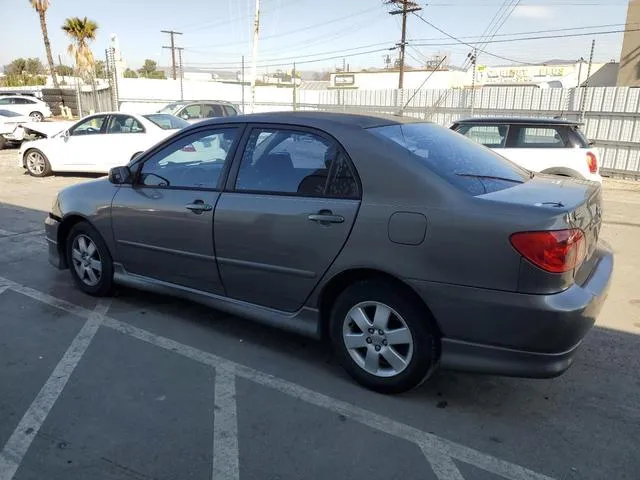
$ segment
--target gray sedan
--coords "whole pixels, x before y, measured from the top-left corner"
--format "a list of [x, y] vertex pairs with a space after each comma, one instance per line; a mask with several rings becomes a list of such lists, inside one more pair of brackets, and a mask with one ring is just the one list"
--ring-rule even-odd
[[329, 338], [342, 365], [361, 384], [381, 392], [400, 392], [419, 386], [437, 367], [516, 376], [553, 377], [565, 371], [603, 304], [613, 269], [613, 254], [598, 240], [601, 223], [601, 191], [598, 184], [530, 173], [456, 133], [434, 125], [404, 118], [310, 112], [249, 115], [206, 121], [180, 131], [139, 156], [127, 166], [114, 168], [108, 177], [61, 190], [45, 223], [51, 264], [69, 269], [77, 287], [90, 295], [107, 295], [117, 283], [192, 299], [235, 314], [314, 337]]

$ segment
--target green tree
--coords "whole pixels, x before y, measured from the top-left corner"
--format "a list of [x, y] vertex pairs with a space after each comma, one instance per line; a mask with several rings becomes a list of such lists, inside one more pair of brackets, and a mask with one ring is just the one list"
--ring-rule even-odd
[[72, 76], [73, 74], [73, 68], [69, 66], [65, 65], [60, 65], [55, 67], [56, 73], [61, 76]]
[[66, 19], [61, 29], [67, 34], [71, 42], [68, 47], [68, 51], [74, 59], [78, 73], [84, 78], [92, 76], [95, 64], [95, 60], [88, 42], [95, 40], [98, 27], [97, 23], [86, 18], [72, 17]]
[[106, 79], [107, 77], [107, 73], [106, 62], [102, 60], [99, 60], [95, 62], [95, 73], [97, 78]]
[[2, 82], [2, 86], [23, 86], [42, 85], [46, 84], [45, 68], [41, 61], [37, 58], [18, 58], [3, 67], [6, 75]]
[[38, 14], [45, 47], [48, 65], [50, 70], [53, 82], [55, 88], [59, 88], [57, 77], [55, 71], [50, 41], [48, 35], [46, 20], [46, 13], [50, 4], [49, 0], [29, 0], [30, 5], [35, 9]]
[[157, 70], [157, 62], [150, 59], [146, 59], [142, 67], [137, 71], [141, 77], [159, 79], [166, 79], [165, 72]]
[[129, 68], [127, 68], [124, 72], [123, 74], [124, 78], [138, 78], [138, 74], [133, 70], [132, 70]]
[[42, 75], [46, 73], [46, 70], [40, 59], [36, 58], [27, 58], [26, 61], [26, 72], [30, 75]]

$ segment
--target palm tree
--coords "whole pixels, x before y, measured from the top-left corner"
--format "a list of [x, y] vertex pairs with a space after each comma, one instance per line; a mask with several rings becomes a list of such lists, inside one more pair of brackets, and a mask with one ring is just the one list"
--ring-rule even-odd
[[49, 0], [29, 0], [31, 6], [35, 9], [39, 16], [40, 22], [48, 63], [54, 86], [57, 90], [59, 86], [56, 74], [51, 48], [46, 22], [46, 12], [50, 4]]
[[95, 63], [92, 52], [89, 46], [89, 42], [95, 40], [98, 27], [97, 23], [86, 18], [72, 17], [66, 19], [61, 29], [67, 34], [72, 43], [68, 46], [68, 51], [73, 57], [75, 61], [78, 73], [84, 77], [91, 76]]

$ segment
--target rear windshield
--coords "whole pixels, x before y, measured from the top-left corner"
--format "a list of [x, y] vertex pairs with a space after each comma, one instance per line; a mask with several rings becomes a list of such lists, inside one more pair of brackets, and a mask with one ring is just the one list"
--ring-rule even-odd
[[380, 137], [391, 140], [398, 144], [421, 160], [433, 171], [449, 183], [463, 191], [472, 195], [479, 195], [509, 188], [526, 181], [530, 178], [530, 173], [501, 156], [482, 146], [450, 130], [428, 123], [411, 123], [372, 128], [368, 130]]
[[22, 115], [20, 114], [12, 111], [6, 110], [0, 110], [0, 116], [9, 117], [18, 117]]
[[179, 129], [189, 126], [190, 124], [184, 120], [175, 116], [167, 114], [156, 113], [143, 116], [164, 130]]

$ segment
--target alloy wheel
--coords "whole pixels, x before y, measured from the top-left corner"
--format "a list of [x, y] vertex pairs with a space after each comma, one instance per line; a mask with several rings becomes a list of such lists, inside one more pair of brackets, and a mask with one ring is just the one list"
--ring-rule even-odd
[[410, 363], [413, 355], [413, 336], [405, 320], [398, 313], [388, 306], [380, 302], [371, 302], [358, 303], [348, 312], [343, 322], [343, 340], [348, 353], [357, 365], [368, 373], [378, 377], [393, 377], [405, 370]]
[[33, 112], [28, 116], [35, 122], [39, 122], [43, 121], [43, 115], [39, 112]]
[[82, 282], [91, 287], [95, 286], [100, 282], [102, 275], [102, 260], [98, 250], [94, 242], [87, 235], [79, 234], [73, 241], [71, 253], [73, 266], [77, 275]]
[[46, 161], [44, 157], [41, 153], [36, 151], [31, 151], [27, 156], [27, 169], [32, 173], [36, 175], [42, 175], [45, 170], [46, 166]]

